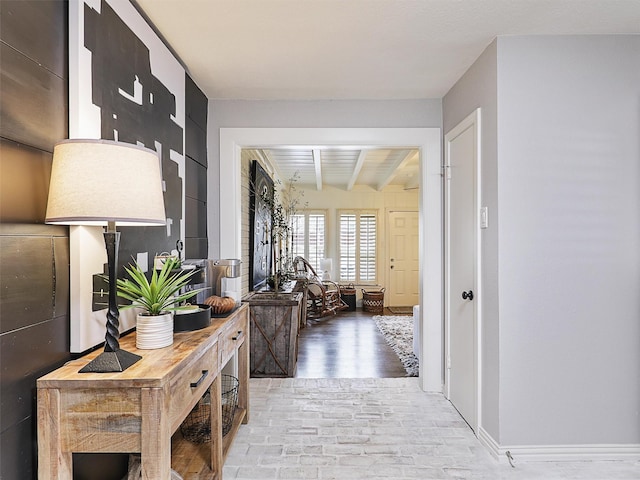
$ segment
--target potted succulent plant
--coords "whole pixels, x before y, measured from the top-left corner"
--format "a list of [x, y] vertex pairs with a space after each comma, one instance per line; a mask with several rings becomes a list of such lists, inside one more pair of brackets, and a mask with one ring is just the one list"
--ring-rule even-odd
[[163, 348], [173, 343], [173, 312], [188, 307], [180, 304], [196, 295], [200, 290], [195, 289], [184, 293], [179, 293], [189, 282], [195, 271], [184, 272], [180, 270], [176, 270], [179, 266], [179, 259], [169, 259], [162, 264], [161, 270], [153, 269], [150, 281], [138, 263], [124, 267], [130, 278], [117, 280], [118, 296], [133, 303], [119, 307], [123, 309], [138, 307], [143, 310], [137, 317], [137, 335], [136, 340], [137, 348], [146, 349]]

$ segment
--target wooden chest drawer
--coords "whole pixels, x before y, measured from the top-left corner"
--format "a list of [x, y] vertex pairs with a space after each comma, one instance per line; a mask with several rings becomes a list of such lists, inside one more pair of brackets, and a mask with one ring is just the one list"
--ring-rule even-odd
[[236, 349], [244, 342], [248, 329], [248, 324], [246, 310], [244, 310], [241, 314], [237, 315], [235, 319], [227, 325], [221, 333], [218, 339], [220, 361], [220, 365], [224, 366], [231, 357]]
[[170, 391], [169, 395], [170, 403], [170, 419], [173, 431], [177, 428], [186, 416], [205, 393], [217, 375], [218, 359], [218, 344], [214, 343], [211, 347], [206, 350], [177, 375], [172, 378], [170, 382]]

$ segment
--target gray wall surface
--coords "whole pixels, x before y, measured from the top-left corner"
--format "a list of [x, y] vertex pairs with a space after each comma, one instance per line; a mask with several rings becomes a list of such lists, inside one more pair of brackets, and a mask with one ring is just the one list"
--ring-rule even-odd
[[482, 327], [481, 336], [482, 342], [481, 353], [482, 374], [481, 410], [482, 426], [495, 440], [499, 441], [499, 322], [498, 299], [498, 224], [497, 145], [497, 44], [494, 40], [464, 75], [452, 88], [443, 99], [443, 131], [445, 135], [477, 108], [481, 108], [481, 205], [489, 208], [489, 228], [481, 230], [482, 296]]
[[[210, 100], [208, 122], [208, 156], [209, 160], [208, 179], [209, 185], [219, 185], [220, 145], [219, 128], [391, 128], [414, 127], [442, 127], [442, 111], [440, 99], [423, 99], [421, 100], [407, 100], [369, 101], [365, 100], [305, 101], [262, 101], [240, 100]], [[219, 215], [221, 201], [217, 189], [210, 187], [208, 197], [208, 211], [209, 239], [210, 245], [214, 245], [209, 252], [209, 258], [219, 258]]]
[[506, 445], [593, 444], [640, 444], [640, 274], [640, 35], [616, 36], [509, 37], [498, 39], [498, 165], [500, 261], [500, 443]]
[[479, 58], [443, 99], [443, 132], [447, 132], [476, 108], [482, 107], [482, 205], [489, 207], [489, 229], [482, 231], [483, 292], [481, 426], [502, 446], [640, 444], [640, 297], [640, 87], [640, 35], [600, 36], [499, 37]]

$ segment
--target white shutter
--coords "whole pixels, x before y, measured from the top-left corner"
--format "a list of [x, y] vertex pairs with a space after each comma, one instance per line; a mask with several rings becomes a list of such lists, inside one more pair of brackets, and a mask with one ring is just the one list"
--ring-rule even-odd
[[376, 216], [372, 214], [361, 214], [359, 220], [359, 282], [373, 282], [376, 278]]
[[340, 214], [339, 223], [339, 249], [340, 271], [340, 281], [347, 281], [356, 282], [356, 240], [357, 236], [356, 227], [356, 214]]
[[308, 214], [308, 252], [307, 259], [316, 271], [317, 272], [321, 272], [320, 263], [325, 256], [325, 214], [314, 214]]
[[323, 212], [306, 212], [297, 214], [291, 215], [290, 220], [292, 248], [292, 257], [300, 256], [306, 259], [312, 266], [316, 272], [320, 271], [320, 261], [325, 258], [325, 232], [326, 214]]
[[370, 211], [341, 211], [339, 215], [339, 241], [340, 281], [346, 281], [364, 284], [376, 282], [377, 236], [377, 213]]
[[291, 245], [292, 257], [303, 256], [305, 255], [305, 216], [302, 214], [295, 214], [290, 217], [291, 237]]

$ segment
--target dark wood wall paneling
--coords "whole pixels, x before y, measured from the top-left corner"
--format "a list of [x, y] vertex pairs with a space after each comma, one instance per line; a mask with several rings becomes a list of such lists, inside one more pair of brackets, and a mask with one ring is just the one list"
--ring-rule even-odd
[[[68, 13], [66, 0], [0, 0], [0, 366], [0, 479], [22, 479], [37, 478], [37, 445], [35, 415], [36, 379], [69, 359], [69, 240], [67, 227], [44, 225], [53, 147], [60, 140], [68, 136]], [[186, 90], [186, 233], [185, 253], [190, 258], [207, 258], [206, 199], [207, 152], [206, 148], [207, 98], [187, 75]], [[97, 480], [122, 477], [123, 463], [111, 455], [73, 455], [77, 478]]]
[[67, 22], [67, 3], [62, 1], [15, 1], [1, 0], [0, 5], [0, 333], [0, 427], [0, 479], [27, 479], [36, 477], [36, 428], [35, 417], [36, 379], [69, 359], [69, 249], [68, 228], [43, 224], [46, 209], [53, 145], [68, 135]]
[[68, 128], [67, 122], [68, 114], [67, 7], [66, 2], [56, 1], [23, 1], [1, 0], [0, 5], [0, 58], [2, 59], [0, 109], [1, 136], [52, 153], [53, 144], [67, 136]]
[[186, 96], [185, 161], [186, 165], [185, 192], [185, 258], [208, 258], [207, 225], [207, 146], [207, 118], [208, 102], [207, 98], [190, 77], [186, 74]]

